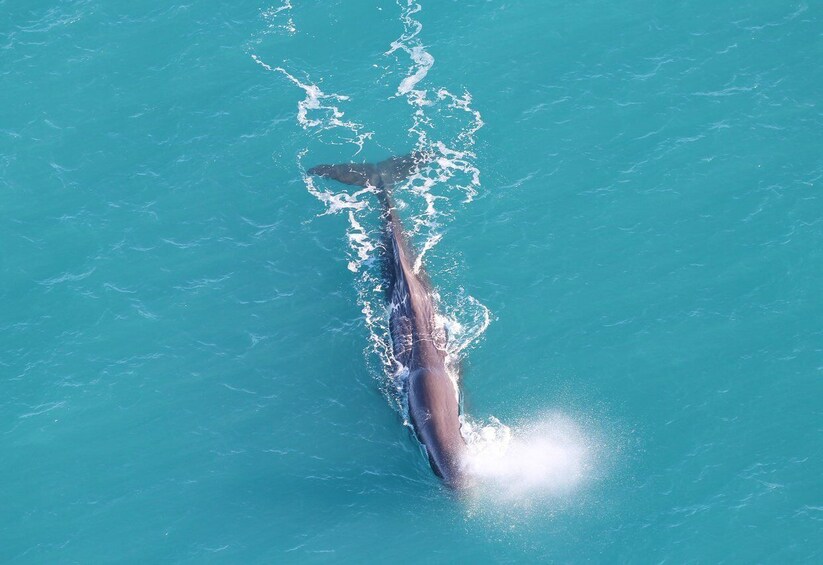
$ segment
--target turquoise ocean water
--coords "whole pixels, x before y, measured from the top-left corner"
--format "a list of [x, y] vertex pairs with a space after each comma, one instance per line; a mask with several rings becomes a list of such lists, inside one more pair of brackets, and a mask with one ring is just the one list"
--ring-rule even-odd
[[[823, 561], [823, 112], [823, 5], [813, 1], [432, 2], [137, 2], [0, 0], [0, 378], [0, 563], [175, 562], [412, 562], [789, 563]], [[437, 291], [454, 358], [462, 365], [464, 424], [478, 486], [461, 498], [443, 491], [411, 434], [383, 363], [387, 345], [376, 258], [378, 206], [372, 194], [303, 174], [318, 162], [378, 160], [415, 149], [433, 150], [438, 159], [396, 191], [402, 217]]]

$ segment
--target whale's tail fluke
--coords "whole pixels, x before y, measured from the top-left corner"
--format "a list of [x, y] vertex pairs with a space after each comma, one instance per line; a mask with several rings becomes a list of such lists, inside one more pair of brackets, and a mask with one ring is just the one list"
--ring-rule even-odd
[[366, 164], [346, 163], [332, 165], [328, 164], [324, 164], [313, 167], [307, 171], [308, 174], [333, 179], [345, 184], [366, 187], [364, 186], [371, 185], [376, 186], [379, 176], [377, 172], [377, 167], [373, 164]]
[[385, 188], [403, 180], [415, 173], [422, 165], [432, 160], [433, 155], [426, 152], [416, 151], [404, 156], [393, 157], [376, 164], [365, 163], [325, 164], [316, 166], [308, 170], [308, 174], [336, 180], [345, 184], [365, 187], [370, 186], [378, 188]]

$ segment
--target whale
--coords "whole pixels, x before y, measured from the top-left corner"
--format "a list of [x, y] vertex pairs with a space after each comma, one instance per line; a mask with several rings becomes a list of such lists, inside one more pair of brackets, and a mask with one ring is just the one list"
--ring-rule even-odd
[[371, 189], [376, 193], [381, 203], [382, 239], [379, 245], [389, 314], [389, 330], [393, 360], [397, 367], [396, 374], [405, 375], [404, 385], [408, 406], [409, 419], [417, 439], [425, 449], [431, 468], [447, 487], [458, 491], [468, 485], [465, 469], [466, 444], [460, 431], [460, 413], [459, 390], [446, 369], [447, 332], [437, 322], [437, 312], [430, 281], [423, 269], [414, 270], [416, 255], [400, 220], [392, 196], [393, 187], [413, 174], [433, 157], [420, 151], [403, 156], [395, 156], [378, 163], [321, 164], [308, 170], [307, 174]]

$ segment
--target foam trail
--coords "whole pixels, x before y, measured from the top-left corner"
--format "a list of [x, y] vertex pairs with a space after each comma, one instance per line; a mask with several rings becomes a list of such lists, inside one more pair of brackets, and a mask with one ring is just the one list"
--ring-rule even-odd
[[422, 30], [422, 24], [411, 16], [422, 10], [422, 6], [412, 0], [407, 0], [406, 6], [401, 17], [404, 24], [404, 32], [401, 37], [391, 43], [391, 48], [384, 54], [389, 55], [400, 49], [407, 53], [412, 60], [414, 64], [410, 70], [412, 74], [405, 77], [398, 86], [397, 95], [405, 95], [415, 93], [415, 99], [419, 100], [420, 105], [426, 104], [425, 97], [425, 91], [415, 91], [414, 87], [425, 77], [434, 64], [434, 57], [426, 51], [420, 42], [416, 38]]
[[[484, 124], [480, 112], [471, 107], [472, 96], [465, 89], [462, 96], [456, 96], [443, 87], [437, 89], [435, 101], [428, 98], [428, 90], [419, 87], [433, 66], [435, 59], [425, 48], [419, 37], [423, 29], [422, 23], [413, 17], [422, 10], [422, 6], [414, 0], [398, 1], [402, 11], [401, 15], [404, 31], [398, 39], [392, 42], [386, 56], [399, 51], [406, 52], [413, 64], [399, 84], [395, 95], [405, 96], [408, 103], [413, 109], [413, 124], [408, 132], [417, 138], [417, 150], [434, 150], [441, 155], [432, 171], [435, 175], [416, 188], [417, 193], [423, 195], [427, 202], [427, 219], [433, 223], [439, 214], [434, 205], [431, 189], [439, 185], [462, 192], [466, 203], [471, 202], [480, 187], [480, 171], [473, 162], [476, 157], [471, 148], [475, 143], [475, 134]], [[438, 102], [447, 102], [446, 109], [459, 111], [471, 117], [471, 122], [459, 132], [454, 140], [432, 139], [441, 115], [448, 119], [452, 118], [438, 106]], [[470, 179], [467, 184], [459, 180], [465, 176]]]
[[314, 129], [321, 131], [339, 128], [351, 131], [355, 136], [346, 140], [358, 147], [357, 154], [361, 151], [366, 140], [373, 136], [373, 132], [365, 131], [362, 125], [352, 121], [344, 120], [345, 114], [337, 106], [329, 101], [347, 102], [350, 97], [334, 93], [326, 94], [316, 84], [305, 84], [281, 67], [273, 67], [262, 61], [256, 54], [250, 55], [254, 61], [268, 71], [280, 73], [306, 93], [306, 98], [298, 103], [298, 111], [297, 118], [298, 122], [305, 130]]
[[[262, 11], [261, 16], [266, 22], [269, 30], [283, 30], [293, 35], [298, 32], [293, 19], [290, 15], [293, 6], [289, 0], [285, 0], [283, 4], [279, 6], [272, 6]], [[281, 23], [282, 17], [288, 15], [287, 19], [285, 23]]]
[[[413, 74], [404, 78], [398, 87], [397, 95], [405, 95], [413, 92], [416, 85], [425, 78], [434, 63], [434, 58], [420, 46], [415, 46], [409, 49], [397, 42], [392, 43], [393, 49], [387, 53], [393, 52], [398, 47], [402, 47], [410, 56], [416, 65], [416, 68]], [[428, 103], [424, 97], [418, 97], [419, 104], [424, 105]]]
[[[487, 307], [471, 295], [466, 295], [464, 299], [458, 301], [457, 307], [451, 313], [451, 317], [445, 324], [449, 332], [450, 340], [448, 351], [452, 359], [458, 361], [462, 351], [479, 340], [491, 323], [491, 312]], [[457, 319], [459, 311], [468, 322], [462, 325]]]
[[267, 36], [276, 35], [281, 35], [295, 36], [298, 32], [292, 13], [293, 6], [290, 0], [284, 0], [280, 6], [272, 5], [267, 8], [260, 10], [259, 14], [265, 25], [265, 28], [254, 34], [247, 43], [247, 49], [259, 48], [263, 43]]
[[[329, 191], [321, 191], [317, 189], [312, 178], [307, 176], [304, 179], [308, 192], [325, 205], [325, 211], [319, 215], [333, 214], [343, 211], [356, 210], [360, 210], [367, 207], [367, 203], [358, 199], [365, 193], [372, 191], [369, 189], [363, 189], [352, 193], [344, 192], [336, 193]], [[358, 231], [362, 231], [362, 227], [358, 225], [356, 226], [352, 224], [352, 228]]]
[[353, 210], [349, 210], [348, 215], [351, 229], [348, 234], [349, 243], [352, 249], [356, 252], [357, 260], [349, 261], [348, 266], [349, 270], [356, 273], [362, 265], [371, 258], [371, 253], [376, 249], [369, 239], [366, 231], [356, 219]]
[[422, 261], [424, 256], [426, 252], [437, 244], [442, 238], [442, 234], [436, 234], [425, 242], [423, 246], [415, 260], [413, 267], [413, 273], [419, 274], [422, 267]]
[[451, 100], [450, 108], [459, 109], [471, 115], [473, 119], [472, 125], [466, 131], [461, 131], [458, 135], [458, 139], [465, 139], [473, 146], [475, 142], [474, 134], [485, 125], [480, 112], [471, 107], [472, 96], [469, 92], [465, 90], [462, 98], [455, 95], [442, 87], [437, 93], [438, 99], [442, 100], [447, 99]]

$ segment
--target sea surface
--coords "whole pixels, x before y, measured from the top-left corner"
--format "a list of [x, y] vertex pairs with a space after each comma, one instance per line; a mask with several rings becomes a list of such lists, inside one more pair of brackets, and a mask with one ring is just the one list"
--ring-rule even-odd
[[[823, 8], [819, 1], [400, 1], [374, 0], [200, 1], [0, 0], [0, 563], [526, 563], [821, 563], [823, 556]], [[394, 190], [400, 215], [435, 290], [460, 386], [474, 488], [458, 496], [442, 488], [410, 430], [390, 365], [379, 265], [379, 203], [371, 191], [305, 176], [316, 163], [377, 161], [414, 150], [431, 151], [436, 159]]]

